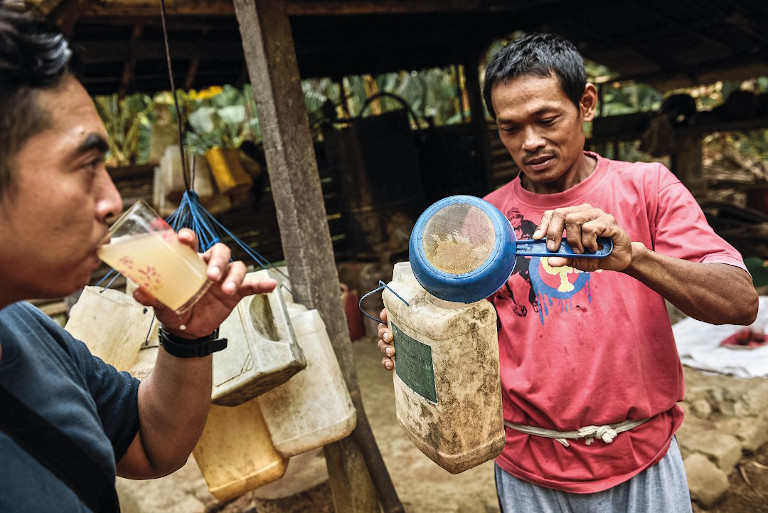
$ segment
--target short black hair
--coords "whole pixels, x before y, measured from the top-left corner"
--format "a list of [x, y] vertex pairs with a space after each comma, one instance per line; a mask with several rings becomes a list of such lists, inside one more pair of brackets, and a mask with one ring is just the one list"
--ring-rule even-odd
[[45, 20], [29, 13], [12, 10], [0, 3], [0, 200], [13, 185], [13, 159], [28, 139], [46, 128], [50, 122], [49, 114], [40, 109], [36, 102], [37, 92], [57, 87], [69, 73], [73, 55], [65, 36]]
[[496, 118], [491, 99], [491, 93], [494, 85], [499, 82], [524, 75], [533, 75], [548, 77], [553, 75], [557, 77], [564, 92], [577, 108], [584, 93], [586, 82], [583, 58], [574, 45], [557, 34], [531, 34], [511, 42], [499, 51], [491, 60], [486, 69], [483, 90], [483, 96], [488, 110], [492, 117]]

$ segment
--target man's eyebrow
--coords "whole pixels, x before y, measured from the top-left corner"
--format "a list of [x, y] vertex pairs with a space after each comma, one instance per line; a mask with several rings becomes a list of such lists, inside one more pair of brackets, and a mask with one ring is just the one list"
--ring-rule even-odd
[[89, 152], [95, 150], [101, 153], [107, 153], [109, 147], [106, 139], [98, 133], [90, 133], [83, 142], [78, 145], [76, 152], [80, 154]]

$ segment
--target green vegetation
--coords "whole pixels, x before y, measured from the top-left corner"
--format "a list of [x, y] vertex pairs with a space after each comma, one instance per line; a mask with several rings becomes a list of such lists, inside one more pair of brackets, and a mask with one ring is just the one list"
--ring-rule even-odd
[[115, 167], [131, 165], [146, 160], [148, 155], [150, 130], [152, 121], [150, 118], [153, 107], [152, 99], [148, 95], [136, 94], [119, 100], [117, 93], [109, 96], [101, 96], [94, 98], [95, 105], [109, 135], [109, 153], [108, 164]]
[[[412, 111], [412, 126], [416, 128], [459, 123], [469, 117], [467, 100], [462, 95], [459, 83], [463, 83], [463, 71], [460, 66], [419, 71], [390, 73], [377, 76], [361, 75], [344, 77], [341, 83], [326, 78], [301, 81], [311, 129], [318, 138], [321, 125], [329, 120], [378, 115], [383, 112], [406, 107]], [[228, 85], [211, 87], [201, 91], [176, 91], [185, 126], [185, 143], [192, 153], [203, 153], [212, 146], [237, 147], [247, 139], [260, 142], [261, 134], [251, 85], [247, 84], [241, 89]], [[165, 90], [152, 97], [142, 94], [131, 95], [119, 100], [117, 95], [95, 97], [94, 101], [110, 136], [110, 150], [107, 163], [113, 167], [146, 164], [150, 159], [152, 124], [176, 125], [177, 114], [171, 93]]]

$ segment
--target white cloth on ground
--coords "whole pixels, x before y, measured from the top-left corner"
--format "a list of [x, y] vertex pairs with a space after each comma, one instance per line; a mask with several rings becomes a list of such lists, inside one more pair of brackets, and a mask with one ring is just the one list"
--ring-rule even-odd
[[[747, 349], [737, 349], [721, 346], [721, 341], [745, 327], [736, 325], [714, 325], [702, 322], [692, 318], [686, 318], [672, 325], [673, 331], [678, 351], [683, 365], [702, 370], [731, 375], [743, 378], [768, 377], [768, 344], [762, 347]], [[768, 330], [768, 296], [760, 296], [760, 305], [756, 325], [762, 324]]]

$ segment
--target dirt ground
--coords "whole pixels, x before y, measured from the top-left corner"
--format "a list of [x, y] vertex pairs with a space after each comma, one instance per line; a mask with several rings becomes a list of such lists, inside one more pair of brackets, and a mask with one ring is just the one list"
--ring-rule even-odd
[[705, 509], [695, 504], [693, 506], [694, 513], [768, 513], [768, 445], [761, 448], [757, 453], [743, 457], [736, 470], [729, 478], [729, 490], [723, 501], [710, 509]]

